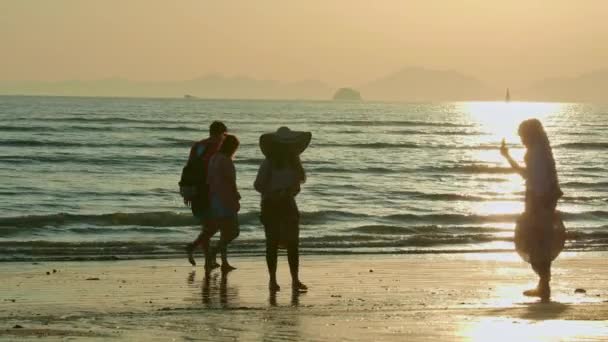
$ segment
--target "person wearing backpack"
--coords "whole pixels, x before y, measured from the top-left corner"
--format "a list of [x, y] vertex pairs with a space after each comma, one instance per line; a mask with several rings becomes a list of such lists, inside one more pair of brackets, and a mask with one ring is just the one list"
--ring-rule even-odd
[[281, 290], [276, 278], [277, 262], [277, 252], [279, 247], [286, 247], [290, 272], [292, 280], [292, 290], [299, 292], [307, 291], [308, 287], [299, 280], [299, 222], [300, 214], [295, 199], [306, 179], [306, 175], [299, 156], [308, 146], [311, 140], [311, 132], [295, 132], [286, 127], [281, 127], [274, 133], [263, 134], [260, 138], [260, 147], [266, 158], [260, 167], [253, 187], [261, 194], [261, 220], [263, 224], [266, 238], [266, 258], [269, 275], [269, 291], [274, 292]]
[[[209, 188], [207, 183], [208, 167], [210, 158], [219, 151], [227, 131], [226, 125], [219, 121], [214, 121], [209, 127], [209, 138], [194, 143], [190, 150], [189, 158], [186, 165], [183, 169], [181, 179], [179, 183], [180, 191], [186, 205], [191, 208], [193, 214], [201, 223], [201, 231], [196, 239], [186, 245], [186, 250], [189, 262], [195, 267], [196, 262], [193, 256], [194, 251], [197, 247], [201, 247], [205, 255], [205, 262], [209, 261], [209, 240], [218, 229], [212, 226], [216, 224], [212, 221], [209, 194]], [[211, 268], [218, 267], [214, 259], [211, 264], [204, 266]]]

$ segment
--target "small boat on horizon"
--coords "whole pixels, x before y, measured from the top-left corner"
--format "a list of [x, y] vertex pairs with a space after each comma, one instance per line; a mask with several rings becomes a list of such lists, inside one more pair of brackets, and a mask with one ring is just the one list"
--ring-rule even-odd
[[510, 93], [509, 88], [506, 89], [505, 102], [507, 102], [507, 103], [511, 101]]

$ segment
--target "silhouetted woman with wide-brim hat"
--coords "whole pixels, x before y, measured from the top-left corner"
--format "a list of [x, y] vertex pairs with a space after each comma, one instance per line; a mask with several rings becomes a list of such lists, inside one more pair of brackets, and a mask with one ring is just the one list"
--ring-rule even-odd
[[259, 169], [254, 185], [255, 189], [261, 194], [261, 220], [264, 226], [266, 238], [266, 256], [269, 274], [269, 290], [274, 291], [279, 291], [280, 287], [276, 280], [277, 258], [277, 253], [279, 246], [287, 248], [288, 260], [292, 281], [292, 289], [298, 291], [306, 291], [307, 287], [299, 280], [299, 222], [300, 216], [295, 198], [301, 189], [301, 184], [306, 182], [306, 175], [299, 156], [309, 146], [311, 139], [311, 132], [292, 131], [287, 127], [280, 127], [276, 132], [263, 134], [260, 138], [260, 148], [265, 158]]

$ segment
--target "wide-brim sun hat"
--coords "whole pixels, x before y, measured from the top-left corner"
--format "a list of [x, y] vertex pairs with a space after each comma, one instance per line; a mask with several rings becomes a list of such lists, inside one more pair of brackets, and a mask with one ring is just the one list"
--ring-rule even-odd
[[311, 132], [293, 131], [287, 127], [284, 126], [279, 128], [276, 132], [266, 133], [260, 136], [259, 144], [262, 152], [266, 157], [269, 157], [277, 147], [287, 150], [290, 154], [300, 155], [310, 144], [312, 136]]

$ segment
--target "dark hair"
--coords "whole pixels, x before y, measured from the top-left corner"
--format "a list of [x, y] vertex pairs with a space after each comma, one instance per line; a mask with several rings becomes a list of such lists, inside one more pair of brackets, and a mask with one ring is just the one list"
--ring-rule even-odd
[[273, 153], [269, 155], [269, 159], [271, 164], [273, 168], [277, 169], [281, 169], [290, 168], [297, 172], [300, 183], [305, 183], [306, 179], [306, 173], [301, 162], [299, 155], [290, 152], [286, 149], [277, 147], [275, 147]]
[[223, 134], [227, 132], [227, 128], [225, 124], [223, 122], [219, 121], [213, 121], [209, 127], [209, 132], [210, 136], [215, 136]]
[[518, 134], [528, 142], [532, 144], [536, 144], [549, 145], [549, 141], [541, 122], [537, 119], [526, 119], [519, 125]]
[[227, 135], [224, 139], [221, 146], [219, 150], [219, 153], [225, 154], [226, 156], [231, 157], [234, 155], [240, 143], [236, 136], [232, 135]]
[[[556, 170], [555, 162], [550, 142], [542, 124], [539, 120], [534, 118], [525, 120], [519, 125], [518, 133], [522, 138], [526, 140], [527, 148], [534, 146], [543, 150], [547, 158], [552, 172], [557, 175]], [[526, 152], [525, 161], [528, 162], [528, 155]]]

